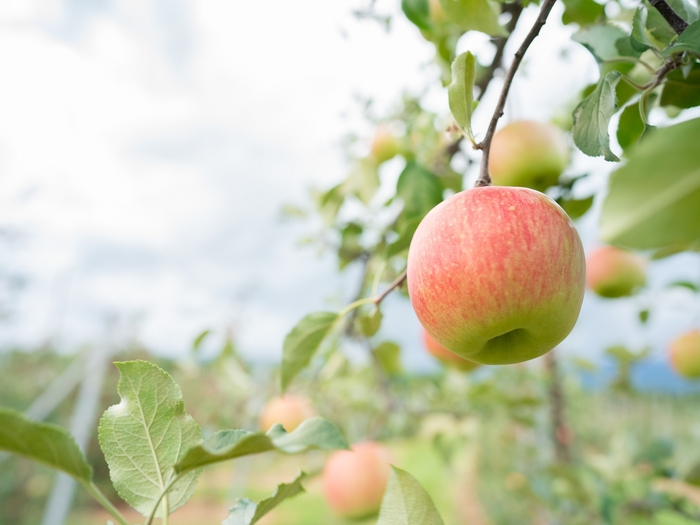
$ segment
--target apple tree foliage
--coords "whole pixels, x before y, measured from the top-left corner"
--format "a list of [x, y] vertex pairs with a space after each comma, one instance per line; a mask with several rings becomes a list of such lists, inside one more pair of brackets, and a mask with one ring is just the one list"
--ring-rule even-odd
[[[401, 0], [402, 13], [434, 50], [442, 87], [452, 115], [441, 115], [424, 109], [422, 97], [405, 94], [390, 113], [376, 116], [368, 103], [368, 118], [391, 131], [402, 170], [394, 185], [386, 180], [383, 162], [363, 153], [361, 148], [351, 149], [348, 176], [332, 187], [313, 192], [314, 214], [320, 226], [309, 241], [337, 253], [339, 271], [357, 267], [360, 275], [357, 294], [347, 307], [337, 312], [309, 313], [291, 330], [282, 344], [281, 389], [286, 390], [298, 375], [325, 370], [346, 341], [360, 342], [368, 351], [380, 389], [401, 373], [400, 347], [378, 337], [385, 295], [403, 285], [408, 247], [420, 220], [447, 196], [465, 190], [479, 161], [468, 149], [483, 149], [489, 133], [472, 125], [474, 111], [492, 111], [495, 125], [504, 106], [487, 108], [478, 105], [488, 89], [501, 91], [503, 104], [515, 70], [505, 49], [521, 44], [510, 39], [524, 9], [541, 10], [539, 22], [544, 23], [554, 0], [505, 2], [492, 0]], [[571, 139], [581, 153], [621, 164], [611, 175], [601, 215], [600, 234], [602, 241], [633, 249], [652, 251], [656, 258], [687, 250], [700, 250], [700, 119], [694, 108], [700, 107], [700, 18], [696, 5], [687, 0], [632, 1], [562, 0], [561, 23], [575, 27], [572, 39], [589, 51], [599, 66], [599, 81], [585, 88], [572, 115]], [[145, 516], [146, 525], [185, 504], [195, 489], [201, 470], [208, 465], [266, 451], [295, 454], [311, 449], [342, 449], [348, 446], [335, 424], [321, 418], [310, 418], [290, 434], [277, 424], [265, 434], [241, 429], [222, 430], [205, 439], [197, 423], [186, 412], [180, 388], [164, 370], [144, 361], [118, 362], [120, 403], [107, 409], [99, 424], [99, 440], [118, 496]], [[68, 474], [94, 496], [121, 525], [129, 523], [92, 481], [92, 469], [68, 432], [55, 425], [30, 421], [16, 411], [0, 408], [0, 449], [32, 459]], [[380, 525], [438, 525], [443, 523], [428, 494], [410, 474], [394, 467], [378, 519]], [[229, 525], [251, 525], [284, 500], [302, 491], [303, 472], [295, 479], [279, 485], [275, 493], [257, 503], [247, 499], [237, 500], [222, 523]], [[575, 220], [588, 211], [597, 195], [579, 195], [577, 184], [584, 176], [566, 174], [548, 191]], [[473, 31], [489, 36], [495, 53], [488, 60], [473, 51], [456, 52], [461, 37]], [[529, 402], [526, 396], [510, 403], [516, 417]], [[510, 80], [499, 81], [510, 68]], [[468, 394], [478, 403], [479, 391]], [[663, 110], [669, 118], [658, 119]], [[619, 148], [610, 140], [613, 133]], [[583, 482], [574, 476], [570, 483]]]

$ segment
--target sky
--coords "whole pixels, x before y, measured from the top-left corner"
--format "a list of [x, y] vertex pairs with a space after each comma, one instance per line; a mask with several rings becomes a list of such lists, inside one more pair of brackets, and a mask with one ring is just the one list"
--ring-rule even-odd
[[[432, 84], [425, 101], [430, 110], [447, 112], [447, 98], [431, 60], [434, 51], [399, 13], [398, 0], [377, 0], [376, 11], [394, 15], [389, 33], [377, 22], [356, 19], [351, 12], [368, 4], [358, 0], [323, 0], [248, 2], [225, 0], [5, 0], [0, 3], [0, 227], [0, 270], [21, 276], [25, 284], [12, 301], [13, 317], [0, 323], [0, 348], [32, 347], [50, 342], [61, 351], [70, 352], [84, 344], [110, 342], [107, 327], [116, 323], [120, 337], [133, 336], [158, 355], [185, 355], [199, 331], [213, 329], [208, 351], [214, 352], [227, 327], [233, 328], [241, 352], [252, 359], [279, 361], [283, 337], [306, 312], [342, 306], [355, 291], [356, 271], [338, 275], [334, 258], [297, 245], [312, 229], [311, 223], [282, 221], [280, 211], [286, 202], [308, 207], [311, 187], [327, 188], [342, 179], [348, 170], [340, 143], [347, 133], [372, 134], [357, 102], [358, 97], [372, 97], [380, 111], [395, 104], [404, 90], [417, 92]], [[579, 323], [561, 350], [595, 360], [608, 345], [625, 344], [636, 350], [652, 344], [655, 359], [660, 360], [671, 337], [700, 323], [700, 304], [687, 290], [665, 288], [670, 281], [700, 278], [698, 255], [681, 255], [650, 265], [650, 289], [638, 297], [609, 302], [587, 294]], [[597, 78], [597, 66], [588, 52], [568, 39], [572, 30], [561, 27], [558, 4], [516, 78], [503, 122], [527, 118], [546, 120], [570, 110], [572, 95]], [[417, 369], [431, 362], [420, 347], [418, 323], [406, 299], [389, 296], [381, 336], [402, 343], [406, 365]], [[604, 191], [606, 176], [615, 166], [578, 154], [570, 172], [592, 174], [578, 189], [583, 194]], [[469, 49], [486, 61], [493, 52], [486, 36], [472, 32], [460, 41], [458, 51]], [[597, 247], [597, 211], [577, 224], [587, 251]], [[475, 114], [474, 129], [484, 130], [495, 100], [491, 90]], [[512, 40], [520, 41], [537, 14], [534, 6], [526, 11]], [[394, 182], [403, 165], [397, 159], [382, 168], [383, 185]], [[636, 321], [638, 309], [653, 305], [650, 323], [642, 330]]]

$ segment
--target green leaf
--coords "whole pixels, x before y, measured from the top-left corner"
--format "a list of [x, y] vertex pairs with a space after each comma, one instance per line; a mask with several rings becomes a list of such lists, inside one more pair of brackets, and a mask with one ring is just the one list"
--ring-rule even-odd
[[193, 349], [195, 353], [197, 353], [201, 345], [211, 332], [211, 330], [207, 329], [203, 331], [194, 339], [192, 346]]
[[674, 287], [683, 287], [688, 289], [696, 293], [700, 292], [700, 289], [697, 284], [694, 283], [689, 281], [676, 281], [674, 282], [669, 284], [668, 286], [669, 288]]
[[562, 15], [562, 22], [565, 24], [575, 23], [581, 26], [592, 24], [602, 16], [604, 12], [604, 6], [592, 0], [564, 0], [563, 2], [565, 9]]
[[68, 474], [83, 484], [90, 484], [92, 477], [92, 469], [71, 434], [65, 429], [56, 425], [31, 421], [19, 412], [5, 408], [0, 408], [0, 450], [15, 454], [20, 455]]
[[394, 256], [409, 248], [411, 241], [422, 218], [420, 215], [409, 220], [402, 221], [399, 231], [399, 237], [392, 243], [388, 247], [386, 256], [389, 258]]
[[361, 225], [354, 223], [350, 223], [341, 231], [341, 244], [338, 252], [339, 262], [339, 266], [341, 270], [351, 262], [355, 260], [364, 253], [364, 249], [360, 243], [360, 239], [364, 230]]
[[695, 154], [700, 128], [700, 119], [694, 119], [670, 127], [657, 129], [645, 140], [643, 148], [638, 148], [629, 156], [629, 162], [611, 175], [608, 195], [603, 205], [601, 220], [601, 237], [606, 242], [643, 250], [670, 247], [675, 245], [692, 244], [700, 240], [700, 222], [697, 217], [700, 206], [700, 155]]
[[376, 193], [380, 183], [378, 171], [378, 166], [374, 160], [370, 158], [366, 158], [358, 161], [354, 166], [350, 174], [346, 180], [343, 189], [345, 193], [356, 195], [364, 204], [368, 204]]
[[583, 153], [593, 157], [602, 156], [609, 161], [620, 161], [610, 148], [608, 128], [610, 120], [617, 108], [615, 101], [615, 88], [621, 77], [619, 71], [611, 71], [602, 78], [592, 93], [585, 98], [577, 107], [574, 112], [573, 138], [575, 143]]
[[275, 424], [266, 434], [238, 429], [234, 430], [223, 430], [216, 433], [204, 442], [187, 450], [182, 459], [175, 466], [175, 470], [180, 474], [189, 472], [207, 465], [229, 460], [244, 456], [275, 450], [288, 454], [295, 454], [312, 448], [329, 450], [338, 449], [347, 449], [348, 445], [335, 425], [320, 417], [315, 417], [306, 420], [291, 433], [287, 433], [280, 424]]
[[558, 199], [557, 202], [561, 206], [571, 219], [576, 219], [581, 217], [589, 210], [593, 203], [594, 196], [590, 196], [583, 199]]
[[633, 19], [631, 39], [632, 45], [639, 51], [644, 51], [647, 49], [654, 47], [647, 33], [646, 24], [647, 26], [647, 10], [640, 5], [635, 12]]
[[638, 315], [639, 319], [642, 324], [646, 324], [648, 321], [650, 315], [650, 311], [648, 309], [644, 309], [640, 311], [639, 311]]
[[401, 5], [403, 12], [410, 21], [422, 30], [427, 30], [431, 29], [429, 4], [428, 0], [402, 0]]
[[474, 30], [482, 32], [492, 36], [507, 36], [505, 29], [498, 23], [499, 11], [496, 4], [488, 0], [440, 0], [447, 17], [450, 21], [458, 26], [465, 31]]
[[401, 373], [403, 369], [400, 358], [401, 351], [399, 345], [388, 341], [384, 341], [374, 348], [373, 352], [385, 372], [389, 375], [397, 375]]
[[696, 21], [688, 26], [678, 37], [676, 41], [661, 52], [664, 56], [668, 57], [675, 53], [690, 52], [700, 57], [700, 21]]
[[474, 102], [473, 91], [475, 79], [475, 70], [476, 60], [474, 55], [468, 51], [459, 55], [452, 63], [452, 80], [448, 87], [448, 97], [450, 109], [457, 123], [465, 132], [471, 141], [474, 142], [471, 124], [472, 113], [474, 108]]
[[641, 118], [639, 103], [633, 103], [628, 106], [622, 111], [617, 131], [617, 136], [618, 142], [625, 153], [629, 153], [630, 148], [637, 145], [637, 143], [648, 130]]
[[412, 161], [407, 163], [397, 182], [397, 196], [403, 200], [404, 206], [402, 213], [402, 219], [408, 221], [414, 219], [421, 219], [434, 207], [442, 201], [443, 187], [438, 177], [420, 165]]
[[[639, 46], [632, 36], [626, 36], [615, 41], [615, 46], [620, 57], [632, 57], [639, 58], [643, 52], [638, 50], [636, 46]], [[634, 68], [633, 64], [624, 62], [618, 62], [614, 65], [632, 65]], [[618, 67], [613, 69], [621, 70]], [[606, 64], [609, 66], [612, 64]]]
[[258, 522], [261, 518], [286, 499], [305, 491], [301, 483], [307, 475], [301, 471], [291, 483], [280, 483], [274, 493], [269, 497], [262, 500], [257, 504], [248, 499], [238, 499], [232, 508], [230, 509], [228, 518], [222, 522], [222, 525], [253, 525]]
[[344, 189], [344, 182], [333, 187], [328, 191], [316, 195], [317, 207], [326, 225], [330, 225], [333, 224], [337, 216], [339, 210], [344, 201], [345, 196]]
[[[118, 390], [122, 402], [106, 410], [99, 424], [99, 442], [108, 465], [112, 482], [120, 497], [141, 513], [147, 515], [151, 512], [163, 491], [173, 480], [176, 474], [173, 467], [188, 447], [195, 445], [201, 441], [201, 432], [197, 423], [185, 411], [181, 390], [169, 374], [155, 365], [145, 361], [115, 362], [120, 374]], [[175, 481], [167, 495], [168, 508], [171, 513], [184, 504], [194, 491], [200, 472], [195, 471]]]
[[392, 470], [381, 506], [379, 517], [376, 525], [445, 525], [429, 495], [416, 479], [407, 472], [392, 466]]
[[586, 27], [576, 32], [571, 38], [575, 41], [580, 43], [590, 51], [598, 62], [602, 62], [608, 60], [618, 57], [619, 53], [616, 46], [616, 41], [620, 39], [628, 36], [623, 30], [616, 26], [599, 24]]
[[309, 314], [303, 318], [299, 322], [289, 333], [286, 337], [283, 346], [283, 353], [281, 369], [281, 384], [282, 392], [286, 389], [297, 374], [308, 365], [321, 344], [332, 328], [334, 324], [338, 319], [338, 314], [331, 312], [317, 312]]
[[383, 316], [379, 308], [376, 305], [371, 311], [365, 314], [362, 314], [357, 317], [356, 322], [360, 333], [367, 337], [371, 337], [375, 335], [380, 328]]
[[661, 106], [675, 106], [683, 109], [700, 106], [700, 64], [696, 63], [686, 77], [680, 69], [672, 71], [668, 76], [664, 85], [660, 101]]
[[271, 439], [276, 449], [287, 454], [296, 454], [311, 449], [335, 450], [340, 449], [349, 450], [349, 446], [336, 426], [332, 423], [320, 417], [313, 417], [304, 421], [292, 433], [287, 433], [281, 425], [277, 424], [270, 428], [267, 434]]

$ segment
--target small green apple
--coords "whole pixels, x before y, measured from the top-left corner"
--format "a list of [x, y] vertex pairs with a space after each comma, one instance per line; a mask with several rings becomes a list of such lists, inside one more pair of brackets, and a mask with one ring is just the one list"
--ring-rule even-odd
[[418, 226], [409, 248], [407, 268], [407, 280], [410, 299], [419, 320], [427, 332], [444, 347], [463, 358], [482, 364], [511, 364], [539, 357], [556, 346], [570, 333], [579, 315], [585, 288], [585, 259], [582, 245], [573, 223], [559, 205], [542, 193], [526, 188], [488, 186], [471, 189], [455, 194], [431, 210]]
[[607, 298], [616, 298], [633, 295], [645, 284], [645, 260], [634, 253], [611, 246], [605, 246], [594, 251], [587, 259], [587, 286], [598, 295]]
[[502, 128], [493, 136], [489, 158], [489, 172], [494, 185], [503, 186], [521, 186], [543, 191], [557, 183], [559, 176], [569, 163], [569, 148], [562, 131], [552, 124], [532, 121], [516, 121]]
[[380, 126], [377, 130], [370, 149], [370, 157], [375, 160], [378, 165], [396, 156], [399, 152], [399, 146], [397, 138], [392, 134], [388, 128]]

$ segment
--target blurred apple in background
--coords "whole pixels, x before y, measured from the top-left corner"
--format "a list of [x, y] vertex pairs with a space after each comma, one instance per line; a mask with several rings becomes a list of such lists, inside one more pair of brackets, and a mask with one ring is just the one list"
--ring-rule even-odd
[[326, 463], [323, 473], [323, 482], [326, 499], [329, 505], [336, 513], [349, 518], [359, 518], [376, 514], [379, 510], [390, 473], [391, 454], [385, 446], [379, 443], [370, 441], [353, 444], [350, 451], [339, 451], [332, 454]]
[[553, 124], [531, 121], [516, 121], [502, 128], [493, 136], [489, 159], [489, 172], [494, 185], [526, 187], [542, 191], [556, 184], [560, 175], [569, 163], [569, 148], [563, 132]]
[[606, 246], [596, 250], [587, 258], [587, 286], [599, 296], [610, 298], [615, 298], [633, 295], [646, 283], [644, 259], [634, 253], [611, 246]]
[[465, 359], [453, 353], [446, 349], [436, 341], [423, 329], [423, 338], [424, 344], [428, 352], [439, 360], [445, 365], [464, 371], [470, 371], [480, 366], [479, 364]]
[[391, 159], [399, 153], [399, 146], [397, 138], [392, 134], [388, 128], [384, 126], [379, 126], [371, 145], [370, 156], [379, 164]]
[[268, 401], [261, 412], [259, 420], [260, 427], [262, 431], [267, 431], [274, 423], [280, 423], [288, 433], [295, 429], [306, 419], [316, 416], [317, 414], [311, 403], [306, 397], [293, 394], [285, 394], [284, 396], [273, 398]]
[[700, 378], [700, 330], [693, 330], [677, 338], [671, 343], [669, 353], [671, 364], [678, 374], [687, 378]]

